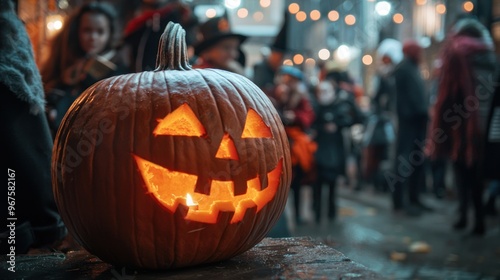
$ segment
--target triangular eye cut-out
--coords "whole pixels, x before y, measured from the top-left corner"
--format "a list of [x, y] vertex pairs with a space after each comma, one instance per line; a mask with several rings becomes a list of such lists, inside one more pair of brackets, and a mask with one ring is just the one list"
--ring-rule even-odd
[[261, 116], [253, 109], [249, 109], [246, 120], [242, 135], [242, 138], [272, 138], [272, 133], [270, 129], [264, 122]]
[[206, 130], [192, 110], [186, 102], [179, 107], [170, 113], [164, 118], [159, 120], [159, 122], [153, 132], [154, 135], [163, 135], [186, 136], [202, 136], [206, 134]]
[[216, 158], [239, 160], [239, 158], [234, 142], [228, 134], [226, 133], [223, 137], [219, 148], [216, 155]]

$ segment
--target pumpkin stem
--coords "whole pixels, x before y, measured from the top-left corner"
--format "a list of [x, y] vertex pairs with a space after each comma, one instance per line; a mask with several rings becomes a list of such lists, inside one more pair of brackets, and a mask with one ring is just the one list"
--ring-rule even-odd
[[180, 24], [169, 22], [166, 27], [160, 39], [156, 62], [156, 67], [155, 71], [170, 70], [188, 70], [192, 69], [190, 64], [188, 60], [187, 49], [185, 38], [185, 31]]

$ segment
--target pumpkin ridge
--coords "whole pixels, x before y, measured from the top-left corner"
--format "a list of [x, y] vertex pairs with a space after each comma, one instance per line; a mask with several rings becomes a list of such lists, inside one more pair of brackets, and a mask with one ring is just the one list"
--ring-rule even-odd
[[[66, 148], [71, 137], [75, 137], [72, 128], [79, 117], [86, 114], [83, 107], [79, 103], [86, 103], [89, 99], [91, 103], [93, 98], [94, 94], [100, 83], [97, 83], [90, 87], [88, 92], [84, 95], [83, 94], [78, 97], [72, 105], [76, 108], [72, 109], [70, 114], [65, 115], [61, 124], [68, 122], [68, 125], [65, 124], [64, 127], [68, 127], [68, 130], [62, 131], [60, 135], [64, 140], [62, 157], [66, 158], [67, 149]], [[83, 208], [81, 204], [82, 200], [78, 199], [75, 193], [71, 191], [68, 187], [63, 190], [71, 196], [75, 197], [74, 201], [74, 205], [67, 206], [75, 209], [79, 211]], [[84, 217], [79, 215], [76, 219], [72, 219], [72, 221], [77, 220], [79, 225], [84, 224]], [[85, 228], [82, 235], [89, 235], [88, 232]], [[81, 239], [81, 235], [78, 235], [80, 240]], [[70, 175], [68, 173], [65, 177]], [[81, 162], [80, 165], [85, 163]], [[85, 159], [88, 155], [84, 157]], [[62, 179], [63, 181], [66, 179]]]
[[[248, 95], [252, 97], [247, 100], [251, 101], [253, 106], [257, 109], [254, 98], [255, 96], [242, 91], [243, 87], [238, 84], [233, 83], [235, 79], [230, 79], [226, 76], [222, 75], [222, 71], [218, 70], [211, 70], [210, 68], [210, 72], [220, 76], [220, 78], [224, 80], [238, 93], [238, 97], [244, 96]], [[242, 238], [237, 234], [239, 230], [238, 228], [232, 235], [231, 238], [226, 236], [232, 232], [228, 231], [224, 231], [224, 235], [220, 238], [218, 244], [217, 249], [211, 257], [215, 259], [219, 258], [222, 254], [218, 254], [219, 252], [223, 252], [226, 250], [221, 250], [221, 245], [225, 245], [227, 243], [231, 243], [232, 240], [236, 238]], [[256, 224], [258, 215], [264, 215], [265, 209], [261, 209], [260, 213], [257, 212], [257, 206], [253, 207], [245, 210], [245, 216], [250, 215], [250, 209], [255, 209], [250, 222], [247, 218], [240, 222], [234, 225], [239, 228], [248, 226], [248, 223], [250, 223], [250, 228], [254, 228]], [[247, 235], [243, 242], [237, 242], [241, 245], [237, 249], [233, 249], [231, 256], [235, 256], [248, 249], [248, 244], [253, 243], [248, 240], [254, 240], [256, 236], [252, 235]], [[248, 106], [242, 99], [242, 103], [246, 111], [248, 111]], [[235, 76], [236, 74], [228, 72], [229, 76]], [[255, 151], [255, 144], [250, 147]], [[258, 174], [260, 174], [260, 168], [257, 168]], [[246, 140], [243, 145], [247, 146]], [[267, 165], [263, 168], [267, 170]], [[225, 241], [229, 241], [231, 242], [222, 242], [223, 240]], [[258, 240], [260, 241], [264, 236]], [[224, 89], [223, 92], [227, 92]], [[263, 207], [266, 208], [267, 205]], [[230, 238], [229, 240], [226, 238]]]
[[[224, 129], [224, 123], [222, 118], [217, 100], [216, 94], [215, 94], [210, 82], [207, 78], [202, 72], [208, 73], [203, 70], [193, 69], [204, 82], [204, 87], [207, 92], [201, 90], [196, 92], [198, 96], [199, 95], [204, 95], [211, 100], [215, 109], [216, 109], [216, 114], [218, 117], [217, 121], [221, 124], [223, 131]], [[204, 108], [203, 104], [199, 104], [199, 100], [196, 100], [196, 114], [199, 115], [201, 113], [199, 108]], [[210, 148], [208, 152], [211, 157], [215, 157], [217, 150], [213, 151]], [[205, 194], [204, 190], [200, 191], [197, 186], [194, 190]], [[215, 139], [211, 138], [207, 133], [207, 139], [213, 142]], [[201, 166], [200, 170], [205, 167]], [[220, 138], [222, 140], [222, 134]], [[206, 103], [206, 101], [203, 102]], [[207, 70], [209, 69], [204, 69]]]
[[[184, 81], [184, 85], [186, 85], [187, 89], [187, 94], [191, 96], [194, 96], [203, 94], [203, 93], [196, 90], [192, 87], [192, 84], [188, 78], [187, 75], [180, 75]], [[198, 160], [193, 164], [196, 164], [196, 171], [203, 170], [205, 167], [203, 162]], [[202, 151], [200, 152], [203, 154], [211, 154], [211, 151], [209, 147], [204, 146]], [[196, 115], [200, 115], [200, 108], [199, 110], [200, 105], [196, 101]], [[211, 93], [211, 89], [207, 86], [208, 89], [210, 93], [208, 95], [213, 101], [215, 104], [215, 99]], [[211, 141], [210, 136], [208, 132], [207, 131], [205, 136], [207, 141]], [[200, 75], [203, 77], [200, 72], [196, 71], [190, 73], [195, 73]], [[192, 143], [195, 148], [200, 149], [194, 144], [196, 143]], [[204, 189], [201, 193], [205, 194], [205, 193]], [[195, 186], [195, 192], [197, 189], [195, 184]], [[205, 130], [207, 129], [205, 125], [204, 124]], [[212, 184], [207, 185], [210, 187], [211, 185]], [[200, 179], [198, 176], [198, 180]], [[209, 194], [209, 189], [208, 192]]]
[[229, 227], [235, 226], [238, 227], [240, 223], [236, 225], [231, 225], [230, 222], [231, 218], [232, 220], [232, 216], [222, 216], [220, 211], [218, 214], [218, 220], [222, 218], [223, 217], [227, 220], [222, 223], [226, 225], [222, 230], [218, 231], [217, 245], [214, 246], [215, 249], [206, 257], [206, 261], [211, 262], [212, 262], [225, 258], [220, 256], [221, 254], [223, 257], [227, 250], [221, 250], [221, 245], [224, 245], [228, 243], [227, 241], [226, 235], [230, 234], [234, 234], [232, 235], [237, 237], [238, 229], [234, 230], [235, 231], [228, 230], [228, 226]]
[[[53, 157], [57, 159], [62, 158], [66, 158], [67, 148], [68, 144], [67, 134], [71, 131], [70, 128], [73, 125], [67, 126], [63, 126], [64, 123], [73, 123], [76, 118], [71, 116], [74, 114], [68, 114], [63, 117], [61, 124], [61, 128], [57, 131], [55, 139], [55, 143], [58, 143], [53, 146]], [[64, 185], [63, 183], [66, 177], [67, 179], [66, 169], [67, 167], [64, 160], [59, 167], [57, 166], [54, 167], [54, 161], [52, 165], [53, 174], [52, 179], [56, 187], [59, 184], [63, 186], [59, 188], [54, 187], [54, 193], [56, 197], [65, 197], [65, 193], [73, 194], [70, 192], [68, 192], [69, 187]], [[68, 207], [75, 207], [75, 205], [71, 205], [67, 204], [65, 200], [56, 200], [58, 203], [58, 208], [64, 209], [64, 211], [61, 211], [61, 216], [71, 222], [72, 226], [74, 222], [77, 218], [81, 224], [81, 217], [73, 217], [67, 213]], [[81, 239], [79, 234], [76, 239]], [[71, 226], [70, 227], [70, 231], [74, 231]], [[74, 111], [80, 112], [78, 111], [75, 109]]]
[[[234, 88], [230, 80], [226, 77], [224, 77], [225, 82], [223, 83], [219, 82], [220, 90], [223, 94], [220, 102], [217, 103], [217, 107], [223, 107], [224, 103], [221, 102], [226, 102], [231, 106], [227, 106], [226, 109], [230, 114], [234, 116], [234, 120], [226, 118], [226, 120], [222, 122], [225, 129], [225, 133], [228, 133], [233, 140], [233, 142], [236, 146], [236, 141], [239, 145], [236, 148], [238, 157], [241, 158], [244, 151], [246, 151], [248, 144], [252, 141], [241, 141], [241, 131], [243, 131], [246, 114], [245, 117], [239, 115], [239, 111], [247, 110], [247, 105], [241, 97], [242, 96], [240, 90]], [[250, 174], [246, 168], [241, 168], [242, 164], [239, 158], [236, 162], [240, 169], [235, 172], [230, 168], [229, 174], [234, 184], [233, 192], [235, 196], [245, 194], [248, 192], [248, 187], [247, 183], [249, 178], [254, 178], [254, 174]], [[221, 74], [216, 71], [212, 71], [219, 75]], [[226, 112], [220, 116], [227, 114], [229, 113]], [[259, 175], [260, 171], [255, 173]], [[235, 91], [238, 94], [234, 94]]]
[[[246, 92], [242, 91], [242, 88], [237, 87], [233, 82], [234, 78], [238, 78], [241, 76], [224, 70], [214, 69], [205, 69], [215, 77], [211, 77], [222, 90], [215, 91], [219, 93], [219, 98], [231, 105], [231, 114], [238, 118], [239, 114], [236, 111], [243, 110], [248, 113], [248, 106], [247, 102], [254, 104], [253, 97], [245, 101], [241, 96], [247, 96]], [[251, 145], [249, 141], [238, 141], [240, 144], [238, 154], [245, 152], [257, 150], [255, 144]], [[236, 135], [230, 135], [235, 139], [241, 140], [241, 133], [238, 132], [243, 130], [245, 119], [238, 119], [237, 122], [238, 127]], [[265, 174], [269, 171], [265, 169], [257, 168], [257, 174]], [[238, 186], [246, 186], [246, 182], [246, 180], [241, 180]], [[217, 106], [218, 112], [220, 112], [219, 108], [221, 101], [218, 101], [216, 97], [215, 99]], [[227, 125], [227, 121], [221, 120], [221, 123], [227, 127], [231, 128], [231, 126]], [[245, 178], [250, 178], [247, 172]], [[240, 106], [243, 108], [237, 108], [234, 106]], [[222, 120], [222, 114], [218, 114], [220, 117]], [[235, 196], [238, 192], [235, 188]], [[236, 131], [230, 131], [234, 134]], [[224, 84], [220, 82], [224, 80]], [[212, 96], [217, 97], [217, 94]], [[235, 91], [238, 94], [234, 94]], [[235, 174], [229, 174], [233, 176]], [[242, 181], [245, 181], [244, 185]]]
[[[239, 226], [241, 227], [245, 226], [246, 227], [255, 228], [259, 215], [261, 215], [264, 213], [258, 213], [257, 210], [257, 206], [255, 206], [255, 207], [247, 209], [245, 215], [246, 217], [247, 215], [252, 217], [251, 221], [247, 220], [249, 219], [244, 219]], [[254, 235], [250, 234], [247, 234], [243, 242], [240, 242], [239, 245], [235, 251], [234, 249], [233, 255], [237, 255], [247, 250], [251, 240], [257, 240]], [[250, 212], [249, 210], [251, 209], [255, 209], [255, 212]], [[234, 238], [239, 238], [239, 236], [235, 235]], [[262, 238], [261, 238], [257, 241], [260, 242]]]
[[[86, 186], [90, 191], [90, 193], [95, 195], [99, 194], [99, 198], [91, 199], [92, 207], [97, 207], [94, 209], [98, 209], [101, 207], [95, 204], [100, 204], [100, 197], [109, 197], [107, 193], [113, 194], [113, 190], [105, 187], [100, 190], [98, 188], [103, 186], [99, 181], [103, 180], [107, 183], [110, 179], [110, 186], [114, 181], [113, 176], [109, 176], [103, 179], [94, 181], [94, 177], [92, 177], [90, 186]], [[106, 101], [109, 95], [108, 92], [112, 89], [116, 81], [119, 81], [119, 77], [114, 78], [113, 80], [102, 81], [97, 85], [104, 87], [105, 94], [100, 94], [92, 92], [93, 93], [88, 95], [93, 97], [90, 102], [90, 106], [95, 105], [94, 102], [98, 103], [102, 102], [107, 109], [108, 104]], [[116, 208], [114, 195], [111, 195], [113, 199], [109, 199], [107, 203], [111, 206], [105, 215], [110, 215], [116, 217]], [[111, 225], [107, 224], [103, 225], [105, 235], [116, 234], [109, 228], [116, 228], [117, 226], [118, 219], [113, 219]], [[114, 257], [117, 253], [106, 247], [102, 248], [98, 248], [97, 250], [103, 250], [103, 258]], [[114, 148], [113, 150], [104, 163], [107, 167], [115, 168], [113, 166], [106, 163], [110, 162], [114, 162]], [[100, 221], [102, 218], [102, 212], [94, 211], [91, 220], [94, 221]], [[103, 141], [114, 143], [114, 135], [115, 127], [112, 135], [112, 139], [103, 139]], [[101, 143], [101, 145], [107, 146], [107, 143]], [[96, 149], [95, 153], [100, 153], [100, 151]], [[106, 115], [106, 117], [111, 117], [110, 115]], [[92, 165], [93, 161], [88, 163]], [[97, 162], [100, 166], [102, 163]], [[112, 123], [116, 123], [114, 119]], [[92, 235], [89, 232], [88, 235]], [[114, 214], [109, 214], [110, 212]]]
[[[138, 192], [137, 187], [132, 190], [127, 190], [134, 194], [130, 196], [131, 211], [132, 215], [132, 225], [134, 225], [131, 231], [132, 236], [131, 239], [134, 243], [133, 248], [134, 259], [138, 260], [141, 266], [145, 265], [144, 261], [146, 261], [144, 257], [143, 259], [139, 250], [140, 245], [137, 230], [139, 230], [139, 227], [135, 226], [139, 207], [137, 207], [137, 202], [136, 196]], [[136, 142], [134, 137], [135, 133], [135, 129], [137, 126], [136, 110], [131, 110], [133, 114], [129, 116], [133, 119], [129, 128], [128, 128], [131, 134], [130, 140], [129, 153], [134, 151]], [[137, 103], [140, 96], [136, 93], [138, 92], [140, 93], [142, 78], [146, 76], [145, 72], [141, 72], [138, 77], [134, 76], [137, 80], [137, 85], [136, 89], [133, 94], [129, 94], [130, 98], [134, 100], [131, 101], [129, 100], [131, 106], [137, 107]], [[129, 172], [129, 180], [133, 180], [135, 176], [133, 172]], [[133, 79], [128, 79], [125, 84], [127, 89], [129, 89], [128, 84]], [[118, 147], [122, 146], [114, 142], [113, 147]], [[134, 169], [134, 163], [131, 161], [132, 169]], [[116, 188], [115, 191], [118, 189], [120, 188]]]
[[[179, 262], [179, 257], [175, 252], [179, 251], [179, 245], [177, 240], [182, 239], [182, 237], [179, 237], [177, 229], [169, 230], [167, 237], [158, 237], [161, 238], [170, 239], [165, 242], [169, 245], [167, 246], [171, 246], [175, 249], [169, 251], [168, 253], [174, 256], [169, 256], [165, 259], [169, 260], [168, 266], [174, 266]], [[170, 92], [169, 76], [174, 72], [171, 71], [162, 71], [165, 90], [166, 92]], [[169, 106], [168, 111], [171, 112], [174, 110], [174, 105], [171, 94], [167, 94], [168, 106]], [[170, 147], [165, 147], [171, 151], [177, 151], [176, 141], [170, 141]], [[179, 224], [181, 219], [178, 216], [175, 211], [172, 218], [174, 224]], [[150, 158], [152, 153], [151, 148], [152, 150], [153, 145], [149, 144], [149, 150]], [[176, 157], [177, 153], [174, 152], [174, 162], [178, 161]], [[158, 207], [163, 208], [163, 205], [156, 205], [155, 210]], [[148, 131], [153, 131], [153, 129], [149, 127]], [[155, 140], [153, 138], [151, 141]], [[153, 212], [156, 214], [156, 211]], [[152, 230], [154, 231], [154, 227]]]
[[[203, 80], [205, 83], [207, 92], [206, 95], [211, 98], [211, 103], [213, 103], [212, 107], [214, 108], [215, 112], [218, 117], [217, 123], [221, 124], [222, 134], [220, 139], [217, 139], [219, 144], [222, 141], [224, 133], [226, 133], [224, 125], [224, 120], [222, 117], [220, 106], [221, 100], [228, 100], [229, 98], [224, 90], [220, 90], [214, 89], [214, 84], [220, 87], [220, 81], [217, 83], [213, 83], [213, 77], [211, 77], [211, 73], [216, 73], [220, 70], [208, 69], [202, 70], [196, 70], [196, 72]], [[214, 158], [216, 156], [217, 150], [214, 151], [210, 150], [210, 158]], [[197, 109], [204, 109], [204, 104], [200, 104]], [[227, 224], [223, 231], [227, 231]], [[199, 116], [200, 112], [198, 111], [197, 113]], [[216, 139], [212, 139], [213, 142]], [[220, 212], [218, 218], [218, 220], [220, 216]], [[204, 92], [200, 94], [205, 94]], [[195, 104], [199, 104], [198, 102]], [[211, 183], [210, 186], [211, 189]]]
[[[280, 128], [279, 123], [280, 125], [281, 121], [278, 117], [274, 118], [268, 109], [269, 108], [258, 108], [258, 110], [266, 113], [265, 119], [274, 120], [275, 123], [271, 124], [265, 124], [275, 128]], [[263, 105], [272, 106], [267, 96], [263, 94], [256, 94], [252, 96], [259, 100], [259, 102], [256, 102], [256, 106], [259, 105], [265, 107]], [[281, 146], [285, 146], [285, 149], [288, 149], [287, 145], [288, 143], [287, 139], [284, 139], [280, 136], [284, 135], [284, 131], [277, 131], [280, 133], [273, 133], [273, 135], [277, 135], [280, 137], [275, 139], [274, 137], [275, 141], [280, 141]], [[235, 81], [238, 83], [243, 83], [242, 88], [252, 88], [256, 87], [250, 80], [246, 79], [242, 79]], [[275, 204], [273, 208], [267, 204], [266, 203], [265, 209], [261, 209], [263, 215], [265, 214], [267, 215], [266, 211], [276, 211], [280, 204]], [[288, 195], [288, 192], [284, 192], [283, 197], [277, 197], [275, 198], [286, 202], [286, 199]], [[287, 174], [291, 174], [284, 166], [282, 173]], [[282, 160], [286, 162], [286, 154], [283, 154]], [[290, 185], [287, 183], [281, 182], [282, 186]], [[276, 157], [280, 158], [280, 155], [276, 153]], [[287, 176], [282, 176], [284, 181]], [[275, 148], [276, 150], [276, 144], [274, 144]], [[275, 194], [279, 196], [279, 193]], [[268, 232], [266, 228], [265, 232]], [[282, 211], [284, 210], [280, 209]]]
[[[248, 112], [250, 108], [260, 111], [265, 111], [256, 104], [256, 100], [254, 98], [260, 94], [254, 94], [257, 92], [248, 93], [250, 92], [245, 92], [241, 90], [246, 88], [237, 83], [237, 81], [233, 81], [236, 79], [229, 79], [225, 76], [219, 71], [212, 71], [228, 82], [232, 87], [234, 91], [238, 92], [238, 96], [240, 99], [244, 107], [246, 112]], [[263, 153], [267, 152], [269, 151], [259, 151], [259, 149], [256, 149], [257, 143], [255, 142], [260, 142], [257, 144], [262, 144], [262, 139], [254, 139], [251, 142], [247, 141], [242, 141], [244, 146], [243, 151], [252, 154], [253, 151], [258, 151], [259, 153], [258, 158], [261, 158]], [[269, 168], [267, 165], [261, 166], [259, 160], [259, 166], [257, 169], [257, 175], [263, 174], [267, 174]], [[252, 96], [248, 99], [248, 103], [252, 104], [246, 104], [240, 97], [247, 95]], [[233, 76], [238, 74], [231, 73]], [[272, 168], [276, 168], [273, 165]], [[255, 90], [254, 88], [251, 89]]]
[[[182, 75], [175, 75], [173, 70], [167, 71], [169, 70], [164, 70], [166, 71], [163, 71], [164, 84], [166, 88], [165, 89], [166, 92], [170, 92], [169, 88], [173, 87], [168, 83], [172, 80], [177, 80], [175, 79], [169, 79], [169, 76], [173, 76], [173, 77], [177, 78], [177, 76], [184, 76]], [[179, 154], [180, 153], [175, 153], [176, 150], [177, 152], [180, 148], [176, 147], [177, 142], [175, 141], [170, 141], [171, 143], [171, 150], [174, 151], [174, 160], [174, 165], [175, 169], [178, 169], [178, 165], [177, 161], [182, 160], [183, 155]], [[167, 94], [168, 101], [169, 107], [169, 113], [173, 112], [176, 108], [174, 110], [174, 104], [176, 103], [172, 101], [173, 96], [171, 94]], [[150, 144], [150, 150], [151, 148], [152, 144], [151, 146]], [[169, 136], [167, 137], [171, 137], [173, 136]]]
[[[267, 107], [265, 110], [261, 110], [268, 114], [265, 119], [274, 120], [274, 124], [269, 124], [271, 128], [272, 127], [277, 129], [279, 133], [276, 134], [281, 137], [280, 138], [280, 144], [284, 146], [283, 148], [287, 150], [289, 150], [289, 143], [287, 137], [286, 139], [286, 134], [283, 127], [278, 124], [282, 124], [282, 122], [278, 115], [269, 114], [271, 113]], [[260, 103], [265, 104], [271, 108], [274, 108], [270, 100], [265, 94], [262, 94], [258, 96], [260, 99]], [[242, 79], [240, 82], [245, 83], [246, 86], [257, 87], [250, 80], [246, 79]], [[287, 161], [290, 159], [286, 159], [286, 155], [282, 155], [285, 157], [284, 160]], [[286, 173], [291, 174], [291, 171], [287, 171]], [[283, 170], [284, 173], [287, 170]]]
[[[248, 249], [248, 244], [252, 244], [251, 240], [258, 240], [259, 243], [264, 237], [267, 232], [266, 230], [255, 230], [253, 234], [248, 234], [245, 239], [245, 241], [240, 243], [240, 247], [234, 252], [238, 252], [235, 255], [245, 251]], [[251, 228], [255, 228], [262, 229], [262, 226], [267, 223], [262, 223], [262, 220], [256, 218], [260, 216], [258, 215], [268, 216], [268, 213], [270, 205], [267, 202], [259, 212], [258, 210], [258, 206], [255, 206], [255, 213], [252, 214]], [[281, 182], [279, 181], [276, 192], [274, 195], [273, 199], [276, 199], [277, 194], [280, 187], [283, 187]], [[247, 209], [245, 215], [249, 215], [248, 213], [249, 209]], [[243, 222], [248, 222], [248, 218], [246, 221], [244, 218]], [[281, 171], [283, 173], [283, 165]], [[281, 164], [278, 161], [277, 165]], [[279, 180], [281, 181], [281, 175]]]
[[[220, 238], [216, 238], [218, 244], [214, 247], [215, 249], [212, 253], [206, 257], [204, 261], [213, 262], [228, 257], [226, 251], [227, 250], [221, 250], [221, 245], [232, 242], [227, 242], [241, 237], [238, 236], [239, 228], [233, 231], [227, 229], [231, 227], [236, 227], [240, 228], [242, 222], [235, 224], [230, 224], [229, 218], [225, 218], [229, 221], [222, 223], [226, 226], [221, 230]], [[196, 71], [203, 80], [207, 86], [209, 92], [208, 94], [213, 101], [217, 110], [217, 114], [220, 118], [220, 122], [223, 126], [224, 123], [221, 116], [219, 106], [220, 101], [217, 100], [217, 97], [228, 100], [226, 101], [231, 104], [229, 96], [225, 90], [221, 90], [215, 91], [221, 96], [216, 96], [213, 89], [210, 85], [214, 84], [208, 78], [203, 72], [207, 73], [220, 75], [224, 81], [228, 81], [228, 79], [219, 73], [223, 70], [207, 69], [203, 69], [203, 71], [195, 69]], [[241, 249], [235, 250], [234, 249], [230, 250], [234, 252], [230, 256], [238, 255]], [[215, 84], [220, 85], [220, 80], [214, 79], [217, 83]], [[218, 219], [222, 218], [221, 214], [219, 211]], [[239, 95], [238, 97], [241, 99], [241, 92], [238, 91]], [[249, 209], [245, 209], [245, 215], [249, 211]], [[247, 245], [247, 242], [243, 242], [242, 246]], [[229, 241], [227, 235], [232, 235]], [[224, 93], [227, 95], [223, 95], [219, 93]], [[221, 86], [222, 89], [225, 88]], [[224, 129], [224, 126], [221, 128]], [[255, 220], [255, 217], [252, 218]]]
[[[175, 241], [168, 242], [168, 236], [163, 236], [157, 233], [155, 229], [157, 225], [153, 223], [149, 223], [151, 228], [147, 232], [151, 233], [150, 237], [154, 245], [155, 244], [160, 244], [163, 242], [171, 246], [171, 243], [175, 243]], [[155, 265], [158, 267], [165, 266], [165, 261], [171, 257], [166, 254], [161, 254], [163, 251], [157, 250], [153, 247], [147, 249], [156, 251], [154, 255]], [[147, 119], [153, 119], [156, 111], [155, 106], [154, 100], [151, 96], [155, 97], [156, 93], [148, 94], [148, 98], [150, 101], [150, 109], [148, 110], [149, 114]], [[157, 210], [159, 205], [150, 206], [148, 205], [151, 209], [152, 214], [151, 221], [156, 221], [158, 220], [157, 216], [160, 216]], [[153, 154], [152, 150], [154, 146], [153, 143], [156, 137], [152, 137], [154, 138], [149, 138], [148, 145], [147, 144], [148, 149], [147, 153], [149, 158], [151, 158]], [[159, 83], [157, 82], [162, 80], [154, 78], [158, 75], [152, 75], [150, 71], [147, 76], [150, 80], [148, 85], [153, 85]], [[144, 129], [147, 131], [153, 131], [156, 124], [156, 120], [146, 122], [148, 126]], [[163, 71], [163, 78], [164, 82], [162, 86], [168, 92], [169, 87], [168, 82], [165, 71]], [[143, 184], [143, 179], [139, 173], [137, 168], [134, 175], [139, 177], [139, 181]], [[169, 108], [172, 108], [170, 97], [170, 95], [165, 95]], [[141, 194], [148, 196], [151, 195], [148, 193], [144, 193], [147, 189], [143, 187]], [[175, 240], [175, 231], [171, 231], [169, 235], [173, 235], [173, 239]], [[172, 261], [167, 266], [171, 266], [173, 262]], [[146, 258], [142, 258], [144, 262], [146, 262]], [[164, 231], [157, 231], [161, 233]]]
[[[135, 99], [137, 96], [136, 91], [130, 90], [138, 77], [135, 75], [124, 75], [119, 77], [121, 83], [108, 85], [108, 89], [104, 98], [103, 102], [108, 105], [108, 109], [116, 105], [120, 106], [122, 102], [127, 109], [127, 115], [121, 120], [115, 112], [108, 117], [113, 117], [114, 131], [104, 139], [107, 141], [106, 146], [112, 148], [107, 160], [110, 166], [112, 175], [106, 179], [111, 181], [109, 185], [114, 185], [116, 181], [122, 180], [127, 181], [128, 176], [123, 176], [113, 163], [119, 161], [117, 155], [121, 154], [121, 150], [132, 150], [133, 137], [126, 137], [125, 141], [130, 141], [129, 147], [123, 147], [124, 138], [117, 135], [128, 134], [132, 134], [135, 120], [134, 111], [136, 106]], [[111, 234], [119, 236], [118, 230], [126, 228], [128, 230], [130, 226], [135, 224], [135, 220], [125, 219], [118, 214], [119, 210], [123, 204], [122, 197], [127, 198], [127, 195], [123, 195], [124, 192], [131, 193], [135, 193], [135, 190], [118, 188], [110, 190], [104, 187], [104, 191], [111, 195], [106, 197], [113, 197], [107, 203], [111, 206], [108, 208], [113, 210], [107, 213], [113, 225], [108, 227], [115, 229]], [[133, 254], [133, 258], [142, 261], [137, 251], [137, 239], [135, 230], [131, 230], [131, 236], [121, 241], [133, 243], [131, 254]], [[128, 195], [129, 199], [125, 203], [131, 206], [127, 213], [134, 219], [136, 210], [136, 200], [133, 195]], [[115, 105], [112, 101], [115, 97], [115, 91], [119, 91], [119, 103]], [[122, 124], [128, 119], [134, 120], [132, 125], [128, 127]], [[111, 256], [116, 253], [109, 248], [106, 253]]]

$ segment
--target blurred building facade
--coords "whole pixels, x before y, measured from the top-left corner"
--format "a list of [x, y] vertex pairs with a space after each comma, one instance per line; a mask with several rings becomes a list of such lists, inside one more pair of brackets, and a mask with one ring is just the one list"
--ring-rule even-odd
[[[469, 13], [478, 17], [491, 31], [497, 47], [497, 52], [500, 53], [500, 0], [412, 0], [408, 1], [390, 0], [346, 0], [342, 1], [320, 0], [161, 0], [157, 2], [182, 1], [191, 5], [201, 21], [226, 11], [236, 31], [252, 37], [245, 45], [248, 68], [262, 57], [261, 49], [270, 43], [279, 30], [286, 10], [290, 18], [288, 47], [290, 51], [285, 63], [298, 66], [306, 70], [331, 59], [346, 65], [358, 82], [369, 88], [369, 77], [372, 73], [375, 59], [374, 53], [378, 43], [385, 38], [393, 38], [403, 41], [407, 39], [417, 39], [425, 48], [425, 60], [422, 66], [424, 77], [428, 78], [431, 72], [432, 62], [449, 27], [460, 14]], [[16, 0], [19, 15], [25, 23], [32, 40], [37, 62], [42, 58], [47, 41], [64, 23], [64, 17], [73, 8], [89, 0]], [[133, 16], [142, 4], [152, 0], [108, 0], [119, 12], [122, 25]]]

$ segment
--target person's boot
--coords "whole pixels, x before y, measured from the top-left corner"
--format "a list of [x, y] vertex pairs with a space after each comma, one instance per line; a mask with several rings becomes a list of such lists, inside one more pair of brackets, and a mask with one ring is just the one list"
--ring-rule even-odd
[[320, 204], [319, 203], [315, 203], [314, 207], [313, 208], [314, 211], [316, 224], [320, 224], [321, 220], [321, 209], [320, 211], [321, 206], [316, 204]]
[[328, 212], [328, 219], [331, 221], [335, 220], [337, 216], [337, 207], [335, 202], [330, 202]]
[[489, 216], [497, 216], [498, 214], [497, 210], [495, 206], [495, 196], [490, 195], [488, 198], [488, 199], [485, 206], [485, 214]]
[[460, 215], [460, 217], [453, 225], [453, 229], [457, 230], [461, 230], [466, 228], [467, 226], [467, 220], [466, 215]]
[[486, 231], [484, 222], [476, 222], [476, 223], [473, 228], [471, 232], [470, 231], [470, 235], [477, 236], [483, 236], [485, 234], [485, 230]]

